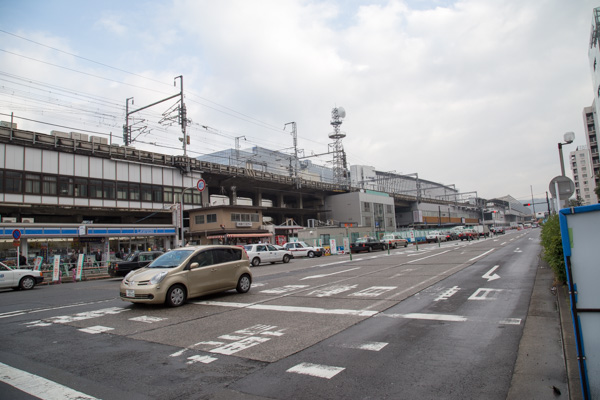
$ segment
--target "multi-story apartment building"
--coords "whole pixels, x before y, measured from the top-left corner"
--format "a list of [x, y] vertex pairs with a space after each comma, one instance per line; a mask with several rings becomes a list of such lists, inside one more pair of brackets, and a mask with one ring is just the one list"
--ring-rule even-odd
[[600, 100], [600, 64], [600, 7], [593, 10], [593, 15], [588, 54], [593, 85], [594, 100], [591, 107], [587, 107], [583, 109], [584, 128], [586, 132], [586, 137], [592, 171], [592, 178], [595, 183], [594, 187], [600, 186], [600, 155], [598, 149], [596, 122], [599, 114]]
[[587, 146], [578, 146], [575, 151], [570, 152], [570, 164], [574, 179], [576, 194], [577, 198], [582, 200], [584, 205], [596, 204], [598, 201], [597, 197], [594, 191], [595, 186], [594, 175], [590, 165], [590, 154]]

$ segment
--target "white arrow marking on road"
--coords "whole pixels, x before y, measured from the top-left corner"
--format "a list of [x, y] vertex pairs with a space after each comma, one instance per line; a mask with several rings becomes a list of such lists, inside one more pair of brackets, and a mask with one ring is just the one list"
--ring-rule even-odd
[[354, 268], [346, 270], [333, 273], [329, 274], [324, 274], [311, 276], [303, 278], [300, 280], [313, 279], [318, 278], [325, 277], [342, 273], [347, 272], [358, 269], [360, 269], [360, 267], [356, 267], [358, 268]]
[[501, 277], [493, 272], [498, 268], [499, 268], [499, 265], [496, 265], [485, 274], [481, 277], [484, 279], [487, 279], [489, 283], [489, 281], [495, 280], [500, 278]]
[[520, 253], [523, 251], [519, 249], [521, 248], [515, 248], [517, 249], [513, 252]]

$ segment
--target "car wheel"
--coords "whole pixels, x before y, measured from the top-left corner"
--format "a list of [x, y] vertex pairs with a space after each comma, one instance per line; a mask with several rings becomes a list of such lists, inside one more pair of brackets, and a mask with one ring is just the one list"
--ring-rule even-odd
[[407, 247], [408, 243], [409, 242], [405, 242], [404, 245], [405, 249]]
[[309, 251], [307, 254], [307, 255], [309, 258], [313, 258], [315, 257], [315, 253], [313, 251]]
[[238, 283], [236, 289], [238, 293], [244, 293], [248, 292], [251, 286], [251, 280], [249, 275], [248, 274], [244, 274], [239, 278]]
[[388, 249], [388, 246], [387, 245], [383, 245], [382, 247], [382, 251], [383, 249], [384, 251]]
[[283, 263], [289, 263], [290, 259], [290, 256], [286, 254], [286, 255], [283, 256], [283, 260], [282, 258]]
[[187, 295], [185, 288], [181, 285], [177, 284], [168, 289], [166, 300], [166, 304], [171, 307], [176, 307], [180, 306], [185, 303]]
[[19, 283], [19, 288], [23, 290], [27, 290], [32, 289], [35, 285], [35, 281], [32, 277], [28, 276], [26, 276], [22, 278]]
[[261, 261], [260, 262], [260, 258], [256, 257], [252, 260], [252, 264], [253, 266], [257, 266], [259, 265]]
[[372, 253], [372, 247], [368, 247], [367, 251], [370, 253], [371, 251]]

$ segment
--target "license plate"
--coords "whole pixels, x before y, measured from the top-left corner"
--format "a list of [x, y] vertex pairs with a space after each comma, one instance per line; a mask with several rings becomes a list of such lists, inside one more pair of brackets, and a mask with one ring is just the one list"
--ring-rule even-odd
[[130, 289], [126, 290], [126, 297], [131, 297], [131, 298], [135, 297], [135, 291]]

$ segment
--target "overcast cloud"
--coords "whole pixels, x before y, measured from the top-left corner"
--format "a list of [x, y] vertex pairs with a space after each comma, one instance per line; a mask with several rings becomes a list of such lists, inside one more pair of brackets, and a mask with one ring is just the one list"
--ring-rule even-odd
[[[61, 128], [17, 119], [20, 128], [36, 130], [91, 130], [114, 135], [114, 141], [120, 144], [126, 98], [135, 97], [135, 109], [179, 92], [173, 78], [183, 74], [188, 117], [192, 119], [190, 155], [195, 156], [234, 147], [235, 137], [243, 136], [241, 147], [263, 146], [275, 150], [292, 147], [291, 129], [283, 130], [284, 123], [297, 122], [300, 149], [307, 155], [328, 151], [331, 109], [342, 105], [348, 114], [341, 127], [347, 135], [343, 142], [350, 164], [373, 165], [377, 170], [419, 174], [420, 178], [454, 185], [463, 192], [476, 191], [480, 197], [489, 198], [510, 194], [519, 199], [531, 198], [530, 185], [536, 197], [544, 197], [550, 180], [560, 173], [557, 145], [566, 131], [575, 131], [576, 143], [564, 147], [565, 157], [579, 145], [585, 145], [582, 110], [594, 100], [587, 54], [593, 8], [600, 5], [590, 1], [534, 0], [396, 1], [205, 1], [185, 0], [171, 1], [97, 2], [24, 0], [0, 4], [0, 112], [69, 127]], [[181, 154], [179, 138], [177, 126], [139, 136], [138, 147]], [[154, 125], [171, 102], [144, 114]], [[40, 95], [27, 81], [43, 82], [46, 92]], [[331, 160], [331, 156], [312, 159], [320, 164]], [[70, 98], [62, 89], [72, 89]]]

